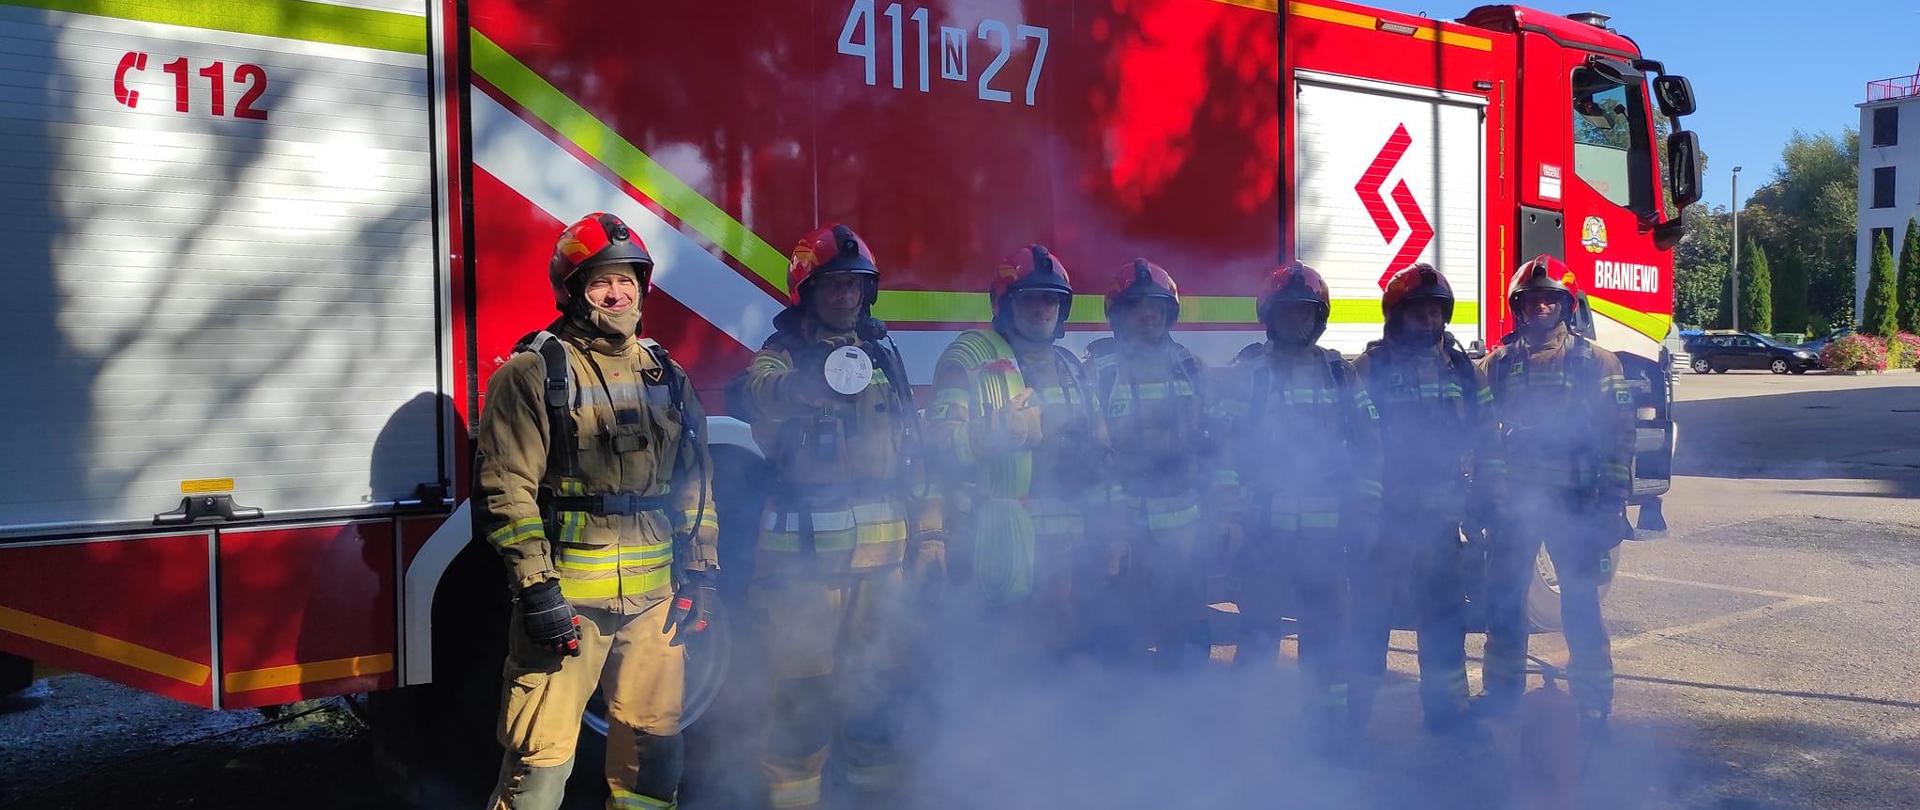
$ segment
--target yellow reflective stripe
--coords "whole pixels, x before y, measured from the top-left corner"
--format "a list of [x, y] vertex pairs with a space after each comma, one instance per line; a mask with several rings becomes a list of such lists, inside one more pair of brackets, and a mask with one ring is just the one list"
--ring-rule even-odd
[[619, 810], [669, 810], [676, 806], [675, 801], [659, 799], [618, 788], [613, 788], [610, 793], [607, 807]]
[[801, 780], [769, 782], [769, 803], [773, 808], [801, 807], [816, 805], [820, 803], [821, 793], [821, 780], [819, 776]]
[[653, 591], [670, 584], [673, 570], [669, 567], [663, 567], [653, 571], [634, 575], [609, 576], [594, 578], [574, 578], [563, 576], [559, 579], [561, 592], [567, 599], [580, 601], [612, 599], [622, 596], [622, 584], [628, 585], [624, 592], [628, 595], [638, 595]]
[[1664, 340], [1672, 323], [1671, 314], [1644, 312], [1613, 302], [1590, 292], [1587, 295], [1589, 304], [1595, 313], [1615, 321], [1656, 341]]
[[500, 527], [489, 533], [488, 538], [489, 542], [498, 548], [515, 544], [531, 537], [543, 536], [543, 520], [537, 516], [513, 521]]
[[[872, 315], [885, 321], [985, 323], [993, 319], [988, 296], [984, 293], [952, 291], [913, 291], [889, 290], [876, 301]], [[1257, 325], [1258, 321], [1254, 298], [1247, 296], [1181, 296], [1181, 323]], [[1331, 301], [1329, 322], [1343, 324], [1378, 324], [1383, 322], [1378, 298], [1344, 298]], [[1068, 323], [1078, 324], [1105, 324], [1104, 297], [1099, 295], [1076, 295]], [[1477, 303], [1463, 301], [1456, 304], [1455, 319], [1462, 323], [1477, 322]]]
[[31, 639], [158, 675], [196, 687], [206, 684], [212, 669], [206, 664], [181, 658], [137, 644], [36, 615], [0, 606], [0, 631]]
[[274, 667], [228, 673], [223, 678], [224, 689], [228, 692], [252, 691], [355, 677], [362, 677], [383, 674], [394, 670], [394, 655], [385, 653], [328, 660], [298, 663]]
[[1299, 514], [1299, 520], [1301, 528], [1313, 528], [1328, 529], [1339, 528], [1339, 516], [1337, 512], [1310, 512]]
[[13, 6], [261, 36], [324, 43], [420, 55], [427, 54], [428, 27], [425, 16], [297, 0], [250, 0], [244, 3], [227, 0], [183, 0], [131, 2], [124, 0], [0, 0], [0, 5]]
[[1363, 479], [1356, 481], [1355, 490], [1361, 495], [1366, 497], [1379, 498], [1383, 498], [1383, 488], [1381, 483], [1375, 481]]
[[888, 523], [874, 524], [859, 524], [857, 530], [857, 543], [863, 545], [868, 544], [904, 541], [907, 535], [907, 529], [904, 521], [893, 521]]
[[704, 510], [696, 508], [686, 510], [681, 513], [679, 522], [681, 530], [696, 529], [710, 529], [717, 530], [719, 526], [714, 506], [710, 503]]
[[1487, 387], [1482, 387], [1477, 390], [1476, 397], [1477, 401], [1481, 404], [1488, 404], [1492, 402], [1494, 397], [1491, 388]]
[[1215, 487], [1231, 487], [1238, 486], [1239, 482], [1237, 471], [1230, 469], [1216, 469], [1213, 473], [1212, 478], [1212, 482]]
[[776, 289], [785, 291], [788, 258], [673, 174], [475, 28], [471, 30], [470, 61], [474, 72], [540, 121], [557, 132], [692, 228]]
[[870, 765], [866, 766], [846, 766], [843, 772], [849, 785], [867, 788], [884, 787], [892, 784], [896, 780], [897, 768], [892, 765]]

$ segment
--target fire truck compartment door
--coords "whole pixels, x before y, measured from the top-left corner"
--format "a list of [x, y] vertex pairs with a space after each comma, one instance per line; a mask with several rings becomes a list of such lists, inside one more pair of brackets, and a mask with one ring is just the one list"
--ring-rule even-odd
[[417, 484], [442, 480], [441, 265], [437, 251], [427, 7], [425, 0], [381, 0], [321, 6], [311, 15], [262, 15], [235, 4], [153, 0], [145, 3], [0, 5], [0, 60], [10, 78], [0, 90], [0, 256], [0, 307], [12, 337], [0, 368], [0, 534], [149, 521], [190, 495], [230, 493], [235, 503], [277, 514], [358, 507], [411, 497]]
[[1306, 71], [1295, 73], [1293, 211], [1298, 257], [1324, 274], [1336, 306], [1323, 345], [1354, 355], [1380, 336], [1382, 318], [1376, 302], [1390, 273], [1419, 261], [1430, 262], [1450, 280], [1458, 302], [1450, 331], [1464, 344], [1482, 336], [1479, 307], [1486, 246], [1486, 155], [1484, 98]]

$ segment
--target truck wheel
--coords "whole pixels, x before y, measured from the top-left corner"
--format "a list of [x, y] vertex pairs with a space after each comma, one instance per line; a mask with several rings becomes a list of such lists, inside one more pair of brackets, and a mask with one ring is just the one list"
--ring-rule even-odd
[[[406, 806], [420, 808], [482, 805], [491, 791], [500, 765], [501, 750], [496, 741], [501, 675], [510, 605], [503, 572], [497, 553], [483, 544], [471, 544], [456, 556], [440, 581], [433, 604], [433, 683], [366, 695], [361, 714], [372, 730], [374, 776]], [[599, 775], [598, 765], [577, 770]]]
[[0, 700], [10, 697], [29, 688], [33, 683], [34, 666], [30, 660], [0, 652]]
[[[1549, 554], [1543, 546], [1536, 557], [1535, 576], [1531, 582], [1526, 597], [1526, 614], [1533, 632], [1560, 632], [1563, 627], [1560, 598], [1559, 581]], [[1600, 595], [1603, 605], [1612, 581], [1612, 571], [1617, 571], [1621, 548], [1617, 546], [1609, 552], [1609, 576], [1600, 588]]]

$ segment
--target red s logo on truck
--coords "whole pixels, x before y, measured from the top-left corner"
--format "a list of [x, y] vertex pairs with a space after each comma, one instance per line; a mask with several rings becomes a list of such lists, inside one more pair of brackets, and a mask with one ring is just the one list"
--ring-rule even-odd
[[129, 71], [144, 71], [147, 60], [147, 54], [140, 52], [127, 52], [121, 59], [114, 75], [114, 93], [117, 101], [131, 108], [136, 107], [140, 95], [138, 91], [128, 88], [125, 80]]

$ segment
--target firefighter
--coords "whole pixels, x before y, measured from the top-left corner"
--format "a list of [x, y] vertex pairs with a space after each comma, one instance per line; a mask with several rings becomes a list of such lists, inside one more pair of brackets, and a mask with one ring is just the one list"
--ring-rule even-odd
[[1355, 373], [1379, 411], [1383, 453], [1384, 516], [1379, 544], [1352, 559], [1355, 677], [1349, 699], [1362, 732], [1386, 664], [1397, 596], [1406, 595], [1417, 632], [1423, 722], [1430, 731], [1480, 741], [1486, 734], [1469, 716], [1465, 650], [1463, 528], [1472, 504], [1495, 498], [1504, 469], [1496, 455], [1497, 440], [1488, 411], [1492, 395], [1482, 375], [1446, 328], [1456, 301], [1448, 279], [1429, 264], [1416, 264], [1394, 274], [1385, 287], [1381, 305], [1385, 321], [1384, 338], [1370, 344], [1355, 364]]
[[[1094, 510], [1115, 538], [1125, 538], [1131, 581], [1120, 586], [1133, 592], [1134, 625], [1138, 630], [1129, 641], [1135, 650], [1151, 646], [1167, 666], [1183, 667], [1205, 662], [1208, 650], [1203, 560], [1218, 557], [1200, 546], [1203, 529], [1233, 518], [1233, 474], [1216, 463], [1208, 410], [1207, 369], [1187, 348], [1172, 339], [1168, 332], [1179, 316], [1178, 284], [1166, 270], [1140, 257], [1120, 269], [1105, 297], [1105, 312], [1115, 336], [1094, 341], [1088, 348], [1087, 363], [1098, 400], [1103, 404], [1113, 452], [1108, 469], [1112, 481]], [[1207, 514], [1217, 520], [1202, 523], [1203, 500]]]
[[883, 807], [897, 777], [893, 704], [904, 684], [908, 563], [920, 570], [938, 569], [945, 554], [936, 511], [916, 502], [909, 459], [916, 416], [909, 382], [881, 323], [869, 314], [879, 292], [879, 271], [866, 243], [844, 224], [811, 231], [795, 248], [789, 271], [792, 304], [774, 319], [775, 330], [732, 389], [773, 474], [769, 501], [762, 515], [748, 600], [762, 623], [773, 686], [772, 729], [762, 759], [773, 808], [822, 807], [822, 779], [831, 758], [834, 774], [857, 804]]
[[929, 435], [949, 488], [946, 500], [958, 529], [953, 561], [955, 576], [968, 582], [969, 603], [991, 616], [1010, 616], [1014, 621], [997, 624], [1032, 635], [1015, 639], [1002, 635], [982, 640], [1001, 653], [1064, 652], [1086, 641], [1085, 607], [1075, 591], [1093, 571], [1108, 572], [1120, 563], [1083, 548], [1085, 501], [1099, 483], [1105, 452], [1105, 431], [1082, 363], [1058, 343], [1072, 305], [1072, 285], [1066, 268], [1045, 246], [1029, 245], [1001, 260], [989, 289], [992, 327], [962, 333], [944, 351], [936, 363], [934, 399], [929, 409]]
[[504, 558], [515, 597], [499, 735], [507, 756], [490, 806], [501, 808], [558, 808], [570, 769], [583, 711], [596, 688], [604, 689], [609, 722], [606, 768], [611, 808], [672, 808], [681, 776], [684, 640], [706, 630], [715, 606], [717, 520], [712, 505], [703, 411], [683, 370], [652, 340], [637, 338], [654, 264], [638, 235], [614, 215], [594, 212], [562, 232], [548, 268], [555, 303], [562, 315], [545, 330], [531, 335], [493, 376], [476, 438], [474, 527]]
[[1338, 756], [1350, 751], [1355, 740], [1342, 647], [1345, 628], [1346, 557], [1349, 548], [1371, 548], [1381, 506], [1377, 412], [1350, 365], [1338, 352], [1315, 345], [1328, 323], [1331, 299], [1323, 278], [1309, 266], [1295, 260], [1271, 272], [1255, 302], [1269, 340], [1243, 349], [1224, 378], [1220, 399], [1247, 517], [1246, 538], [1233, 556], [1242, 580], [1237, 601], [1245, 633], [1235, 657], [1238, 662], [1271, 662], [1277, 651], [1283, 615], [1296, 619], [1305, 702], [1302, 713], [1311, 743], [1324, 753]]
[[1611, 576], [1611, 552], [1629, 533], [1624, 510], [1632, 485], [1631, 463], [1635, 439], [1631, 396], [1618, 357], [1571, 330], [1575, 305], [1571, 272], [1560, 260], [1543, 254], [1519, 267], [1506, 297], [1517, 326], [1483, 362], [1492, 393], [1492, 409], [1512, 484], [1498, 506], [1489, 545], [1489, 617], [1481, 705], [1492, 716], [1510, 711], [1523, 690], [1528, 634], [1524, 602], [1542, 543], [1551, 557], [1559, 581], [1563, 626], [1570, 656], [1567, 673], [1581, 728], [1589, 736], [1604, 735], [1611, 708], [1613, 678], [1610, 643], [1600, 610], [1600, 588]]

